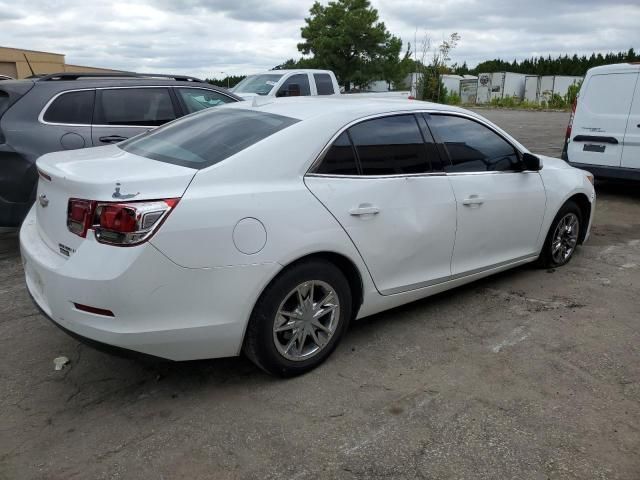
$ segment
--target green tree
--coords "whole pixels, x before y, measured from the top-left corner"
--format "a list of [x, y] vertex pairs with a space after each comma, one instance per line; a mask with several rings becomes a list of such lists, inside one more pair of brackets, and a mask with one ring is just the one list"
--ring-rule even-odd
[[392, 65], [398, 66], [402, 42], [388, 32], [384, 23], [380, 21], [377, 10], [372, 8], [369, 0], [336, 0], [329, 2], [326, 6], [316, 1], [311, 8], [309, 17], [305, 18], [306, 25], [300, 29], [303, 42], [298, 44], [298, 49], [305, 55], [312, 55], [314, 64], [334, 71], [339, 81], [348, 92], [353, 84], [363, 86], [373, 80], [383, 78], [388, 81], [395, 80], [392, 70]]

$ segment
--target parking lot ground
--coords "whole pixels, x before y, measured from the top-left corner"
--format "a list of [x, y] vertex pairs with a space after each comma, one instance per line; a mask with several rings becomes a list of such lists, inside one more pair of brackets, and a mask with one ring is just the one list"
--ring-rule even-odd
[[[426, 479], [639, 479], [640, 475], [640, 191], [637, 186], [604, 185], [600, 187], [593, 235], [567, 266], [553, 271], [522, 267], [355, 323], [331, 358], [318, 369], [302, 377], [282, 381], [265, 375], [243, 358], [180, 363], [152, 363], [114, 357], [79, 344], [44, 319], [32, 305], [25, 290], [16, 237], [0, 238], [0, 479], [203, 479], [421, 478]], [[558, 155], [569, 114], [559, 113], [481, 110], [536, 152]], [[63, 371], [54, 371], [53, 359], [63, 354], [72, 361]]]

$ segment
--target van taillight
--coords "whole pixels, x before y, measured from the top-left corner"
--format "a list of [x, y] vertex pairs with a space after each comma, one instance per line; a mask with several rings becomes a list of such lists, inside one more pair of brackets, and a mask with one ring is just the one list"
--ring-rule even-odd
[[133, 246], [147, 241], [166, 218], [171, 211], [177, 205], [179, 198], [121, 203], [103, 202], [75, 199], [69, 199], [67, 224], [70, 231], [84, 238], [89, 229], [94, 229], [96, 240], [101, 243], [122, 246]]
[[573, 102], [572, 106], [572, 110], [568, 125], [566, 130], [565, 141], [566, 142], [568, 142], [571, 136], [572, 130], [572, 126], [577, 106], [577, 97]]

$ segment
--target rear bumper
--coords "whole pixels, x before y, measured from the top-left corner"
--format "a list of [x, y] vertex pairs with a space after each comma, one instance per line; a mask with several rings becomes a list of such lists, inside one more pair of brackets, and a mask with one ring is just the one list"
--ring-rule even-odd
[[640, 181], [640, 169], [607, 166], [569, 162], [570, 166], [591, 172], [596, 178], [629, 181]]
[[[27, 287], [35, 302], [52, 321], [77, 336], [111, 346], [173, 360], [188, 360], [239, 355], [247, 322], [256, 299], [264, 287], [280, 268], [278, 264], [268, 264], [202, 269], [190, 269], [177, 266], [150, 244], [127, 248], [110, 247], [98, 243], [89, 236], [69, 259], [50, 249], [39, 236], [33, 209], [24, 221], [19, 235]], [[74, 303], [110, 310], [114, 313], [114, 318], [75, 309]]]

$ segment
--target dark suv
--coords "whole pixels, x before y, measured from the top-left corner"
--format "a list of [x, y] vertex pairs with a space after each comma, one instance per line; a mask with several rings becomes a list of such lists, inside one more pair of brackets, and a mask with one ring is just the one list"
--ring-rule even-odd
[[0, 229], [19, 227], [35, 198], [38, 172], [34, 165], [38, 157], [46, 153], [68, 149], [76, 149], [116, 143], [192, 112], [243, 99], [230, 92], [191, 77], [141, 74], [81, 74], [61, 73], [23, 80], [7, 80], [0, 82]]

